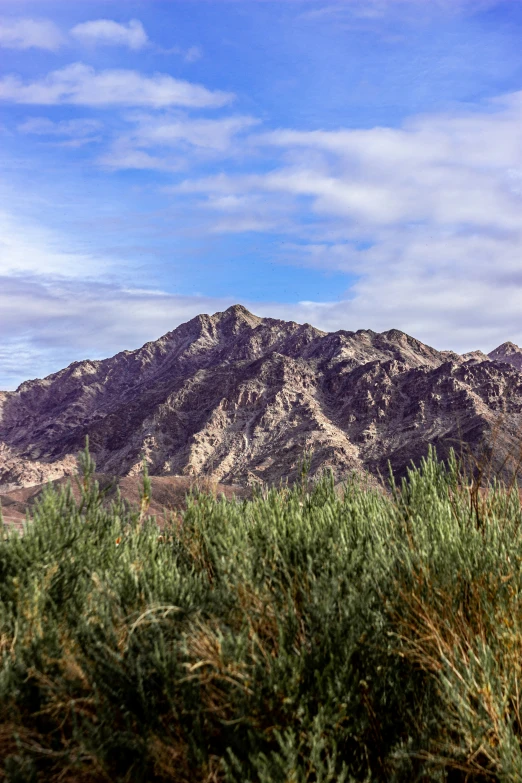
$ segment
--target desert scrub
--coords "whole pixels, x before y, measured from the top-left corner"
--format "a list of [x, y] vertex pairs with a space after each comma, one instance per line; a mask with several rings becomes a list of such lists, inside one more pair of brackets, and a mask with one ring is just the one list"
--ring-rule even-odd
[[265, 490], [249, 501], [228, 501], [201, 493], [191, 495], [182, 519], [158, 526], [146, 513], [151, 488], [145, 480], [141, 506], [133, 511], [117, 500], [108, 506], [92, 477], [93, 461], [84, 454], [80, 501], [68, 490], [47, 489], [22, 537], [6, 533], [0, 543], [0, 774], [6, 781], [75, 781], [287, 783], [324, 783], [338, 781], [521, 781], [522, 777], [520, 694], [522, 683], [522, 538], [519, 494], [496, 485], [479, 501], [463, 483], [455, 457], [445, 466], [432, 453], [389, 495], [348, 482], [343, 493], [336, 492], [329, 474], [310, 487], [305, 480], [295, 487]]

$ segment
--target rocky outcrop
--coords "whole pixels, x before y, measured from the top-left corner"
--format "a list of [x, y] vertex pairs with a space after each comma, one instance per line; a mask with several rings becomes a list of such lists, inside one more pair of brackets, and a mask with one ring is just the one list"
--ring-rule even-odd
[[488, 356], [492, 361], [502, 362], [513, 366], [522, 371], [522, 349], [510, 341], [504, 343], [489, 353]]
[[5, 492], [76, 472], [76, 457], [87, 435], [100, 472], [130, 477], [140, 473], [143, 455], [153, 476], [205, 476], [225, 484], [272, 483], [296, 477], [304, 451], [313, 451], [311, 473], [330, 465], [338, 481], [354, 470], [373, 479], [386, 471], [389, 459], [396, 473], [402, 474], [412, 459], [416, 462], [433, 443], [443, 457], [462, 440], [476, 449], [491, 440], [500, 415], [503, 423], [496, 434], [499, 455], [515, 447], [522, 419], [522, 375], [512, 363], [476, 351], [464, 356], [436, 350], [398, 330], [377, 333], [370, 330], [323, 332], [309, 325], [257, 317], [239, 305], [213, 315], [201, 315], [138, 350], [122, 352], [107, 360], [78, 362], [44, 379], [24, 382], [16, 391], [0, 394], [0, 490]]

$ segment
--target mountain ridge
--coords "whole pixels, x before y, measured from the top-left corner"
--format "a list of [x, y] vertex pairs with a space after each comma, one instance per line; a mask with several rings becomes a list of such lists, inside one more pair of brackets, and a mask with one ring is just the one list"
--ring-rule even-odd
[[25, 381], [13, 392], [0, 392], [0, 491], [8, 491], [76, 473], [76, 454], [83, 446], [87, 434], [100, 472], [130, 477], [140, 472], [142, 455], [146, 457], [152, 475], [206, 476], [225, 484], [272, 483], [296, 477], [303, 451], [313, 449], [312, 474], [329, 465], [338, 479], [354, 471], [373, 481], [387, 469], [388, 459], [400, 476], [411, 460], [418, 460], [431, 442], [444, 457], [460, 437], [474, 449], [491, 439], [498, 415], [504, 415], [501, 452], [511, 447], [522, 420], [522, 349], [508, 342], [486, 355], [477, 350], [461, 356], [451, 351], [439, 351], [395, 328], [379, 333], [369, 330], [325, 332], [307, 324], [256, 316], [239, 304], [212, 315], [202, 314], [133, 351], [123, 351], [108, 359], [79, 361], [43, 379]]

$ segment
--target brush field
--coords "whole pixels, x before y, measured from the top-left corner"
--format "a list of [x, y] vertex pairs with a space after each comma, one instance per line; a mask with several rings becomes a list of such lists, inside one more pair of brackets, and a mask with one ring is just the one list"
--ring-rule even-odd
[[86, 451], [77, 497], [67, 488], [46, 490], [22, 536], [5, 531], [0, 544], [0, 778], [11, 783], [87, 783], [110, 780], [131, 783], [319, 783], [443, 781], [522, 781], [522, 516], [518, 492], [495, 484], [486, 495], [465, 486], [454, 455], [446, 467], [433, 453], [388, 495], [349, 481], [340, 496], [328, 474], [311, 486], [304, 471], [301, 484], [260, 492], [251, 500], [228, 500], [194, 492], [185, 512], [160, 524], [147, 516], [150, 486], [145, 475], [141, 507], [132, 511], [118, 497], [108, 506], [93, 477], [94, 466]]

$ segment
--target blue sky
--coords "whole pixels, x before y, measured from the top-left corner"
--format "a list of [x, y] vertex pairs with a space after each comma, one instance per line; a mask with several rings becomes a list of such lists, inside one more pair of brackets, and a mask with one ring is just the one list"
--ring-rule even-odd
[[439, 348], [490, 350], [505, 339], [522, 343], [522, 138], [520, 132], [522, 116], [522, 2], [485, 0], [292, 0], [69, 2], [0, 0], [0, 90], [2, 154], [0, 162], [0, 388], [13, 388], [24, 379], [44, 375], [80, 358], [100, 358], [155, 338], [200, 312], [214, 312], [239, 301], [258, 314], [310, 322], [324, 329], [399, 328]]

